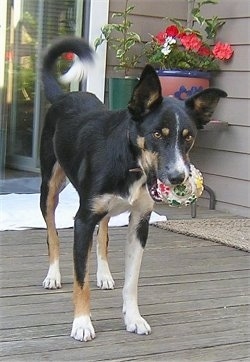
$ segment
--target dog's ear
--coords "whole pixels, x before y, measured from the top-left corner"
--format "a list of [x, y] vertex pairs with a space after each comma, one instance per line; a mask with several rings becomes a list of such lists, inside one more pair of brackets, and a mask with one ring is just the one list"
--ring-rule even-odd
[[141, 75], [139, 83], [135, 87], [130, 101], [128, 105], [128, 109], [135, 119], [139, 119], [150, 111], [162, 102], [162, 98], [161, 87], [159, 79], [153, 67], [149, 65], [146, 65]]
[[227, 93], [222, 90], [215, 88], [209, 88], [200, 92], [189, 98], [185, 102], [186, 106], [192, 113], [198, 129], [202, 129], [204, 125], [209, 122], [214, 111], [218, 103], [220, 98], [227, 97]]

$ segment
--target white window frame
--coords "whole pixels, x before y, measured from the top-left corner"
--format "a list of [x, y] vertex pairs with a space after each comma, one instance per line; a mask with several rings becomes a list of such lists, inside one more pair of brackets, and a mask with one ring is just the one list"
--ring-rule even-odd
[[[98, 48], [98, 52], [96, 53], [95, 62], [93, 66], [89, 67], [87, 76], [86, 85], [86, 89], [87, 91], [95, 94], [102, 102], [104, 101], [105, 85], [106, 61], [107, 47], [105, 42], [101, 47]], [[93, 48], [94, 41], [100, 34], [100, 30], [103, 25], [108, 23], [109, 7], [109, 0], [90, 0], [90, 15], [89, 20], [88, 39], [89, 43]]]

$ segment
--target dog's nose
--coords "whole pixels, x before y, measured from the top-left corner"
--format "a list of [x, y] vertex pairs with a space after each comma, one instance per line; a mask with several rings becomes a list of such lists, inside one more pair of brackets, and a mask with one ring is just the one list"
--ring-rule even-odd
[[185, 179], [185, 174], [183, 171], [182, 173], [178, 172], [173, 172], [169, 174], [168, 173], [168, 178], [170, 183], [173, 185], [182, 184]]

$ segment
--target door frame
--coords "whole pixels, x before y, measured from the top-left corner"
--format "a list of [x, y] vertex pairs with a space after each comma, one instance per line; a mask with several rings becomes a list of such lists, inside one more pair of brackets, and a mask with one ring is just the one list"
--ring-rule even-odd
[[[39, 140], [42, 121], [40, 115], [40, 90], [41, 78], [39, 70], [40, 70], [42, 54], [42, 50], [40, 50], [39, 60], [37, 61], [36, 68], [38, 76], [35, 83], [35, 89], [36, 95], [34, 104], [32, 144], [32, 155], [31, 157], [12, 154], [7, 156], [5, 151], [1, 169], [4, 169], [6, 162], [9, 167], [21, 170], [39, 172]], [[84, 36], [93, 47], [95, 38], [99, 36], [101, 26], [108, 22], [109, 4], [109, 0], [77, 0], [78, 2], [79, 10], [83, 8], [83, 12], [77, 10], [77, 35], [84, 34]], [[106, 53], [106, 46], [103, 47], [95, 58], [95, 63], [93, 69], [89, 69], [85, 83], [81, 88], [82, 90], [86, 89], [87, 91], [95, 93], [100, 100], [104, 101], [105, 85]], [[1, 25], [4, 18], [7, 22], [7, 0], [3, 0], [4, 4], [6, 4], [5, 17], [1, 15]], [[2, 124], [1, 126], [1, 136], [3, 135], [4, 139], [2, 143], [6, 145], [7, 139], [7, 132], [2, 132]], [[39, 14], [43, 14], [43, 6], [44, 0], [39, 0], [39, 5], [40, 9]], [[0, 50], [5, 49], [6, 39], [1, 32], [1, 39], [4, 39], [4, 45]], [[76, 89], [79, 85], [72, 84], [71, 89]], [[42, 15], [40, 15], [38, 21], [42, 23]], [[40, 29], [40, 36], [42, 36], [42, 29]]]

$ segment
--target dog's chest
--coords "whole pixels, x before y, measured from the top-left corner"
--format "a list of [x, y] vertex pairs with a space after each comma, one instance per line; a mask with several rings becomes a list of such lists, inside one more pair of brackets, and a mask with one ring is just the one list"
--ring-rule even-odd
[[145, 176], [136, 181], [130, 186], [129, 190], [128, 195], [124, 196], [113, 194], [107, 193], [94, 198], [92, 210], [97, 214], [106, 213], [110, 216], [114, 216], [126, 211], [130, 211], [134, 208], [141, 204], [151, 203], [151, 199], [145, 185]]

